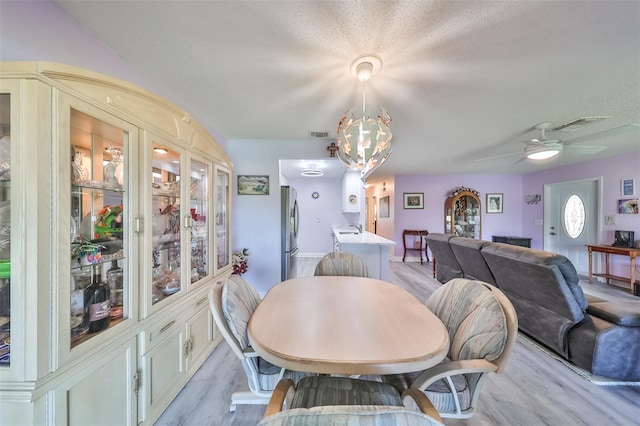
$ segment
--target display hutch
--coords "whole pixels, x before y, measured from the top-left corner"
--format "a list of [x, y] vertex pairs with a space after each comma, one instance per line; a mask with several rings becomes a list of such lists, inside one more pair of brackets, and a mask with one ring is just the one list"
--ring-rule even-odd
[[208, 291], [213, 283], [227, 278], [231, 272], [229, 223], [231, 162], [216, 140], [186, 113], [154, 95], [120, 80], [68, 66], [38, 62], [1, 62], [0, 69], [0, 410], [3, 424], [152, 424], [220, 341], [208, 307]]
[[445, 233], [471, 238], [481, 239], [481, 204], [478, 192], [471, 188], [463, 187], [455, 190], [446, 198], [444, 207], [445, 221]]

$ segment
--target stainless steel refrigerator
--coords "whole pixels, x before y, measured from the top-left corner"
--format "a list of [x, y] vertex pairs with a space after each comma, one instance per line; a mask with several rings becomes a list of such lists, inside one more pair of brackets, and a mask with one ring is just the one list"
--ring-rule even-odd
[[288, 186], [281, 186], [281, 247], [282, 251], [281, 270], [281, 277], [282, 281], [295, 277], [296, 259], [298, 252], [297, 238], [299, 227], [299, 213], [297, 201], [297, 194], [295, 188]]

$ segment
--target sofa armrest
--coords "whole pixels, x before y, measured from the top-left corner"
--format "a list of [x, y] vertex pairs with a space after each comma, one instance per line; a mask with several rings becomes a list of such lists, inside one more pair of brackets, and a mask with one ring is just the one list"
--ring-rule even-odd
[[629, 327], [640, 327], [640, 300], [638, 301], [601, 301], [590, 303], [587, 308], [587, 313], [617, 325]]

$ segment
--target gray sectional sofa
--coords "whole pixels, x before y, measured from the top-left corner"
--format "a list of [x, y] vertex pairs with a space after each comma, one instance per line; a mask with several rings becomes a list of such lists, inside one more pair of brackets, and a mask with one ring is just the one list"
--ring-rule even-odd
[[520, 331], [531, 337], [576, 365], [598, 375], [621, 380], [640, 381], [640, 301], [615, 301], [586, 297], [578, 284], [579, 278], [574, 266], [568, 258], [559, 254], [523, 247], [434, 233], [429, 233], [426, 239], [435, 260], [434, 274], [439, 281], [444, 283], [453, 278], [464, 277], [485, 281], [501, 289], [513, 304], [517, 312]]

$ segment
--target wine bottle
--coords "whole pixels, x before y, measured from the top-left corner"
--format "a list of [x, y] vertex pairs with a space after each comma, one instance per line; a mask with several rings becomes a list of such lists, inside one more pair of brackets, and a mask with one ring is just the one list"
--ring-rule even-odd
[[110, 321], [110, 290], [108, 285], [102, 281], [102, 273], [101, 264], [93, 265], [93, 275], [91, 285], [86, 288], [84, 292], [85, 325], [88, 322], [89, 333], [93, 333], [101, 331], [109, 327]]

